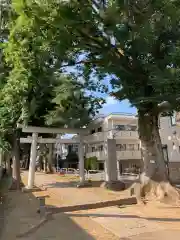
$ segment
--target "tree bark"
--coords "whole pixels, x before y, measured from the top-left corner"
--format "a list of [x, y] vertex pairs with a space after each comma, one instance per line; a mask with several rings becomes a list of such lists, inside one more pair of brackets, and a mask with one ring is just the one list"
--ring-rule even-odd
[[13, 168], [12, 174], [13, 180], [13, 184], [12, 189], [14, 189], [19, 190], [20, 188], [20, 139], [17, 132], [16, 131], [13, 135], [13, 141], [12, 152]]
[[30, 161], [30, 157], [29, 153], [26, 157], [25, 162], [25, 170], [28, 170], [29, 168]]
[[30, 151], [31, 147], [30, 144], [26, 144], [28, 143], [24, 144], [23, 149], [23, 154], [24, 166], [22, 166], [26, 169], [24, 170], [27, 170], [29, 169], [30, 157]]
[[10, 159], [11, 157], [9, 152], [6, 152], [5, 155], [6, 163], [7, 173], [10, 177], [12, 174], [12, 170], [10, 162]]
[[142, 158], [144, 165], [144, 170], [140, 178], [140, 189], [139, 194], [141, 199], [163, 199], [169, 196], [179, 201], [179, 193], [177, 189], [173, 188], [169, 182], [167, 169], [164, 157], [161, 140], [159, 132], [158, 119], [159, 121], [159, 114], [151, 113], [153, 114], [145, 114], [139, 110], [138, 117], [138, 123], [139, 137], [141, 142]]
[[159, 132], [158, 121], [158, 116], [139, 114], [139, 120], [138, 124], [139, 128], [139, 136], [141, 143], [142, 154], [144, 166], [144, 172], [146, 176], [147, 177], [153, 180], [158, 181], [168, 181], [168, 177], [167, 170], [164, 158], [161, 140]]
[[44, 166], [43, 165], [44, 173], [47, 173], [47, 165], [48, 161], [47, 160], [47, 156], [43, 156], [43, 160]]
[[49, 144], [48, 147], [49, 147], [48, 160], [48, 172], [51, 173], [53, 172], [52, 164], [53, 156], [53, 144]]

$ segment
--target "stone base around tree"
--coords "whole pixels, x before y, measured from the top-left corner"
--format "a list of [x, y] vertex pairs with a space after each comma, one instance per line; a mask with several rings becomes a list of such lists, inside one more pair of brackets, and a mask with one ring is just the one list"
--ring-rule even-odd
[[80, 182], [77, 184], [77, 188], [82, 188], [91, 187], [92, 186], [92, 182], [90, 181], [86, 181], [82, 183]]
[[101, 187], [109, 190], [116, 191], [120, 191], [125, 190], [126, 186], [124, 182], [120, 181], [116, 180], [118, 181], [103, 182], [101, 185]]

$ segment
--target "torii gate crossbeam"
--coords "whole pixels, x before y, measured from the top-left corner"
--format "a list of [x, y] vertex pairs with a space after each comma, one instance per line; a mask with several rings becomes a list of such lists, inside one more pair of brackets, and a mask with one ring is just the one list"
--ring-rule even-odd
[[[22, 132], [31, 133], [32, 133], [32, 137], [28, 138], [21, 138], [20, 141], [22, 142], [26, 142], [31, 143], [31, 152], [29, 169], [28, 184], [27, 188], [31, 190], [34, 186], [35, 170], [36, 166], [37, 148], [37, 144], [38, 142], [45, 143], [52, 143], [56, 142], [69, 143], [78, 143], [79, 147], [79, 160], [80, 180], [80, 185], [84, 185], [85, 180], [84, 167], [84, 149], [83, 136], [87, 133], [87, 129], [81, 128], [83, 129], [79, 129], [59, 128], [48, 128], [42, 127], [26, 126], [18, 125], [18, 128], [22, 128]], [[78, 141], [71, 139], [60, 139], [62, 140], [52, 139], [38, 138], [38, 133], [48, 133], [52, 134], [69, 133], [78, 133], [79, 137]]]

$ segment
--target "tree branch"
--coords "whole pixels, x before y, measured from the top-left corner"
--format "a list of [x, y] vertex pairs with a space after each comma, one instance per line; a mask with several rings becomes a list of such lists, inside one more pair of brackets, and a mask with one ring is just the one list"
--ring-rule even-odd
[[100, 63], [100, 60], [95, 61], [81, 60], [81, 61], [66, 63], [68, 64], [63, 64], [61, 67], [61, 68], [73, 66], [84, 64], [95, 64]]
[[158, 113], [167, 112], [171, 110], [172, 110], [172, 108], [171, 104], [167, 101], [163, 101], [162, 103], [158, 104], [157, 109]]
[[[79, 34], [83, 36], [86, 39], [95, 42], [95, 44], [97, 44], [104, 50], [106, 48], [108, 49], [106, 50], [110, 52], [119, 60], [117, 61], [121, 60], [121, 65], [124, 69], [125, 71], [129, 71], [128, 72], [133, 70], [132, 66], [131, 66], [129, 61], [127, 57], [124, 55], [124, 51], [122, 49], [118, 48], [110, 43], [110, 41], [101, 34], [101, 36], [107, 45], [107, 46], [100, 41], [96, 38], [89, 35], [89, 34], [82, 30], [78, 29]], [[89, 45], [91, 45], [93, 48], [93, 44], [92, 46], [90, 42]]]

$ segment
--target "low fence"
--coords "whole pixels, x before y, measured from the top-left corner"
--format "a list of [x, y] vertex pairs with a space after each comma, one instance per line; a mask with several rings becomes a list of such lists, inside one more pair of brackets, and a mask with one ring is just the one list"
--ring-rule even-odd
[[[85, 170], [85, 178], [86, 180], [103, 181], [105, 180], [105, 171], [93, 170], [88, 170], [90, 171]], [[121, 176], [119, 171], [117, 171], [117, 175], [119, 180], [127, 181], [126, 180], [131, 181], [135, 181], [140, 178], [138, 174], [128, 173], [122, 175]], [[73, 175], [78, 177], [79, 175], [79, 169], [67, 168], [63, 168], [55, 170], [63, 175]]]

